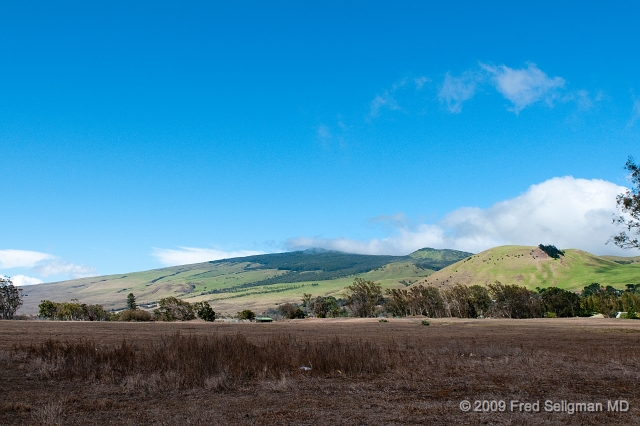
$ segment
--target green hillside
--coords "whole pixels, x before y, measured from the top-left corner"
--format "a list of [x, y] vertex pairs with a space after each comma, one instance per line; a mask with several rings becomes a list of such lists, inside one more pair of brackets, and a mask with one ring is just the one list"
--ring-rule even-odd
[[611, 285], [617, 288], [623, 288], [626, 283], [640, 283], [640, 257], [596, 256], [580, 250], [572, 249], [564, 250], [565, 254], [558, 259], [551, 258], [537, 247], [519, 246], [502, 246], [490, 249], [453, 264], [420, 281], [418, 283], [445, 286], [460, 283], [468, 285], [477, 284], [486, 285], [497, 280], [505, 284], [515, 284], [524, 285], [530, 288], [556, 286], [566, 289], [579, 290], [591, 283], [597, 282], [603, 285]]
[[19, 312], [36, 314], [41, 300], [66, 301], [77, 299], [83, 303], [98, 303], [109, 309], [123, 309], [126, 305], [126, 294], [134, 293], [139, 304], [149, 306], [163, 297], [175, 296], [191, 302], [206, 300], [210, 302], [216, 311], [234, 313], [240, 309], [253, 309], [259, 312], [278, 303], [300, 300], [304, 292], [319, 295], [337, 295], [353, 282], [355, 276], [379, 282], [385, 287], [406, 286], [430, 275], [436, 271], [471, 255], [471, 253], [448, 250], [422, 249], [407, 256], [383, 256], [350, 254], [325, 250], [310, 250], [243, 257], [130, 273], [87, 278], [25, 287], [24, 305]]

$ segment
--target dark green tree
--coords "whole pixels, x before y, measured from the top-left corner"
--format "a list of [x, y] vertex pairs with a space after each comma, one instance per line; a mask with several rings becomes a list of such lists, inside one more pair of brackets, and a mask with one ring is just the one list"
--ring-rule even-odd
[[470, 303], [473, 308], [473, 312], [472, 317], [476, 317], [483, 316], [488, 312], [492, 304], [492, 300], [488, 290], [486, 287], [479, 285], [469, 285], [470, 295]]
[[383, 302], [382, 290], [380, 285], [372, 281], [367, 281], [361, 278], [355, 278], [353, 284], [347, 287], [347, 304], [355, 316], [360, 317], [369, 317], [374, 315], [376, 305], [377, 305]]
[[49, 300], [42, 300], [38, 307], [39, 307], [39, 312], [38, 317], [45, 319], [55, 319], [57, 310], [57, 306], [58, 304]]
[[571, 317], [580, 316], [584, 313], [581, 307], [581, 300], [580, 296], [570, 291], [569, 291], [555, 287], [550, 287], [542, 289], [537, 288], [542, 300], [542, 307], [545, 312], [551, 313], [556, 317]]
[[238, 318], [241, 320], [250, 320], [250, 321], [254, 320], [256, 315], [255, 314], [253, 311], [247, 309], [240, 312], [238, 312]]
[[597, 294], [601, 293], [603, 291], [602, 286], [598, 283], [592, 283], [589, 285], [584, 287], [584, 288], [581, 294], [582, 297], [586, 297]]
[[559, 259], [560, 256], [564, 256], [564, 251], [559, 250], [556, 246], [552, 245], [546, 245], [540, 244], [538, 247], [549, 256], [554, 259]]
[[284, 303], [279, 306], [278, 310], [281, 315], [285, 318], [290, 319], [298, 319], [305, 318], [305, 314], [303, 310], [299, 308], [296, 304], [292, 303]]
[[136, 302], [136, 299], [134, 294], [133, 293], [129, 293], [127, 296], [127, 308], [131, 310], [136, 310], [138, 306]]
[[313, 313], [319, 318], [332, 317], [336, 317], [340, 315], [340, 306], [337, 299], [332, 296], [318, 296], [315, 300], [313, 304]]
[[532, 318], [541, 317], [543, 313], [541, 298], [538, 294], [524, 287], [515, 285], [506, 285], [497, 281], [489, 285], [489, 292], [494, 302], [491, 309], [493, 315], [500, 317], [515, 318]]
[[636, 164], [631, 156], [629, 157], [624, 168], [630, 172], [629, 179], [634, 186], [623, 193], [618, 195], [616, 199], [618, 209], [623, 213], [613, 221], [623, 226], [627, 229], [612, 237], [614, 244], [624, 249], [640, 248], [640, 165]]
[[207, 301], [203, 301], [201, 302], [197, 302], [193, 304], [196, 313], [198, 317], [204, 321], [211, 322], [215, 321], [215, 317], [216, 313], [215, 312]]
[[386, 289], [385, 291], [386, 297], [385, 301], [386, 309], [391, 315], [401, 317], [407, 316], [410, 312], [410, 303], [409, 292], [405, 289]]
[[0, 278], [0, 319], [12, 319], [14, 316], [16, 311], [22, 304], [22, 289], [14, 286], [12, 281], [8, 277]]

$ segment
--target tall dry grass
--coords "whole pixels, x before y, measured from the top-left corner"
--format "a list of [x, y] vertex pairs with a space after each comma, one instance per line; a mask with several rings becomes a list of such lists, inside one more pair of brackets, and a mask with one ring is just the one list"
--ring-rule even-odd
[[374, 375], [392, 369], [402, 358], [397, 344], [387, 341], [384, 345], [362, 340], [348, 341], [337, 338], [321, 341], [305, 341], [290, 335], [273, 336], [262, 342], [251, 342], [242, 334], [215, 336], [197, 336], [176, 334], [162, 336], [155, 342], [144, 345], [123, 341], [117, 345], [110, 346], [100, 345], [91, 340], [71, 341], [48, 340], [43, 343], [14, 346], [14, 354], [21, 354], [36, 370], [41, 377], [62, 380], [85, 380], [121, 384], [128, 389], [138, 389], [159, 390], [163, 388], [178, 389], [201, 387], [222, 389], [247, 380], [276, 379], [285, 384], [287, 377], [300, 375], [319, 376], [345, 376]]

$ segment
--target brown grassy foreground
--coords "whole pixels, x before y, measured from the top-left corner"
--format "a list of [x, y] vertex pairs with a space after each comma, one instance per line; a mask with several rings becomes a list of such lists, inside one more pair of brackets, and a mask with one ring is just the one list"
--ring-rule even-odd
[[[640, 424], [640, 400], [637, 396], [640, 373], [640, 321], [600, 319], [475, 320], [430, 320], [431, 326], [422, 326], [420, 317], [380, 323], [376, 320], [303, 320], [270, 324], [180, 323], [73, 323], [26, 321], [0, 321], [0, 385], [4, 391], [0, 409], [0, 424], [169, 424], [594, 424]], [[506, 412], [463, 413], [458, 404], [463, 400], [493, 400], [533, 402], [544, 400], [604, 403], [604, 413], [534, 413]], [[607, 400], [626, 399], [630, 407], [628, 412], [607, 412]], [[299, 366], [311, 366], [311, 371], [302, 371]]]

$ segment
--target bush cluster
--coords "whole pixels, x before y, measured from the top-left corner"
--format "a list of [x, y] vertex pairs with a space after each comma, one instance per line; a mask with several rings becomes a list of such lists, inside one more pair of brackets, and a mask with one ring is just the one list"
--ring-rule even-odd
[[69, 302], [54, 302], [44, 299], [39, 305], [39, 317], [45, 319], [67, 321], [150, 321], [154, 320], [163, 321], [188, 321], [197, 317], [207, 321], [214, 321], [216, 314], [207, 301], [203, 302], [190, 303], [174, 297], [163, 298], [158, 303], [158, 308], [153, 311], [153, 315], [149, 312], [138, 309], [134, 295], [129, 293], [127, 301], [128, 309], [117, 313], [108, 312], [100, 305], [80, 304], [77, 299], [73, 299]]
[[73, 299], [69, 302], [54, 302], [47, 300], [42, 300], [39, 306], [39, 317], [45, 319], [67, 321], [104, 321], [115, 320], [116, 318], [113, 314], [105, 310], [102, 305], [96, 304], [88, 304], [80, 303], [77, 299]]
[[162, 298], [158, 303], [158, 308], [154, 309], [154, 319], [161, 321], [187, 321], [195, 319], [196, 316], [206, 321], [211, 322], [215, 320], [215, 313], [207, 301], [190, 303], [175, 297]]

